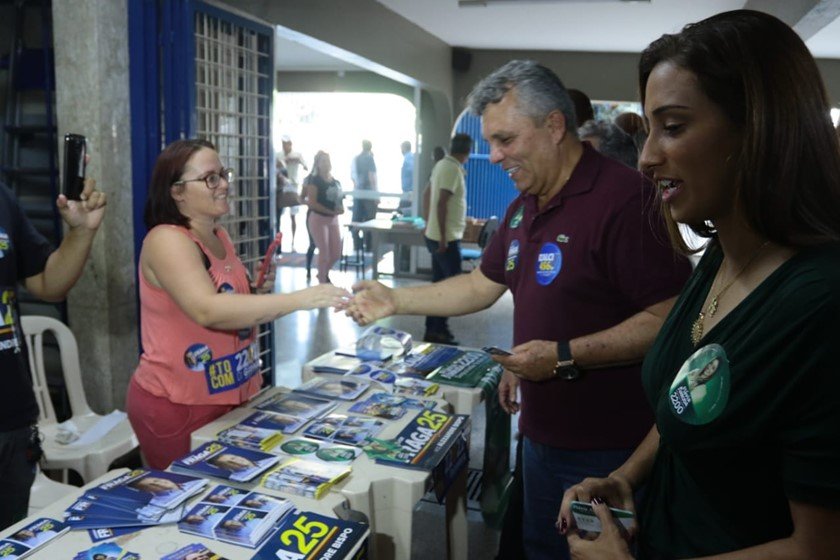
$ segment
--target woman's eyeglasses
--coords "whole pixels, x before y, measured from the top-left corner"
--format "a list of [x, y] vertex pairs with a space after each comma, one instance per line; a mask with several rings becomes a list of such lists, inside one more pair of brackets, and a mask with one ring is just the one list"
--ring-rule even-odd
[[235, 182], [235, 172], [230, 167], [217, 172], [212, 172], [204, 177], [200, 178], [184, 180], [180, 180], [172, 183], [174, 185], [184, 184], [190, 182], [194, 182], [201, 181], [205, 183], [208, 189], [214, 190], [220, 186], [223, 179], [229, 184]]

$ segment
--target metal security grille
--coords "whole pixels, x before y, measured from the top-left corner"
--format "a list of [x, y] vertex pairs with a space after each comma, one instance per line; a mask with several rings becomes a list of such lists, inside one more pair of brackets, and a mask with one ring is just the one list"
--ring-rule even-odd
[[[224, 166], [233, 168], [237, 178], [231, 189], [231, 212], [220, 221], [230, 234], [240, 258], [254, 277], [261, 257], [271, 240], [272, 231], [270, 205], [273, 175], [270, 121], [272, 81], [271, 35], [248, 27], [247, 23], [237, 18], [230, 21], [211, 12], [196, 11], [195, 17], [195, 137], [209, 139], [217, 148]], [[260, 329], [260, 346], [265, 372], [271, 369], [269, 328]]]

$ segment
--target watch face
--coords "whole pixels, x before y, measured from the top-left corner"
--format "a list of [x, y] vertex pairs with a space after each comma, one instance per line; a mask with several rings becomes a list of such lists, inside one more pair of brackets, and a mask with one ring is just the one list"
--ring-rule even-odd
[[555, 372], [556, 377], [566, 381], [571, 381], [576, 380], [581, 377], [581, 372], [576, 366], [572, 365], [566, 366], [561, 366], [556, 369]]

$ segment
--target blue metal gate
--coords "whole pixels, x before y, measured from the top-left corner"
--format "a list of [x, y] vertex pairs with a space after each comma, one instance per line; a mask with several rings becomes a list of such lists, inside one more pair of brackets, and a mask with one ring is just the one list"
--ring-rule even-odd
[[455, 126], [455, 133], [467, 133], [474, 139], [473, 151], [465, 165], [467, 172], [466, 180], [467, 188], [467, 215], [478, 218], [488, 218], [492, 216], [503, 217], [508, 205], [519, 194], [512, 181], [499, 165], [489, 162], [490, 147], [488, 143], [483, 139], [481, 131], [481, 122], [479, 117], [466, 110], [458, 117]]

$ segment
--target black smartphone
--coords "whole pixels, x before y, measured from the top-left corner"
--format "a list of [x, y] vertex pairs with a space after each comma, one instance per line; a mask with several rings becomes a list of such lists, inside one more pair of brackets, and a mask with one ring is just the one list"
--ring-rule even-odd
[[69, 200], [79, 200], [84, 187], [85, 171], [86, 165], [85, 161], [86, 151], [86, 138], [80, 134], [67, 133], [64, 138], [64, 160], [62, 192]]
[[484, 346], [482, 350], [492, 355], [505, 356], [509, 356], [513, 354], [510, 352], [494, 346]]

